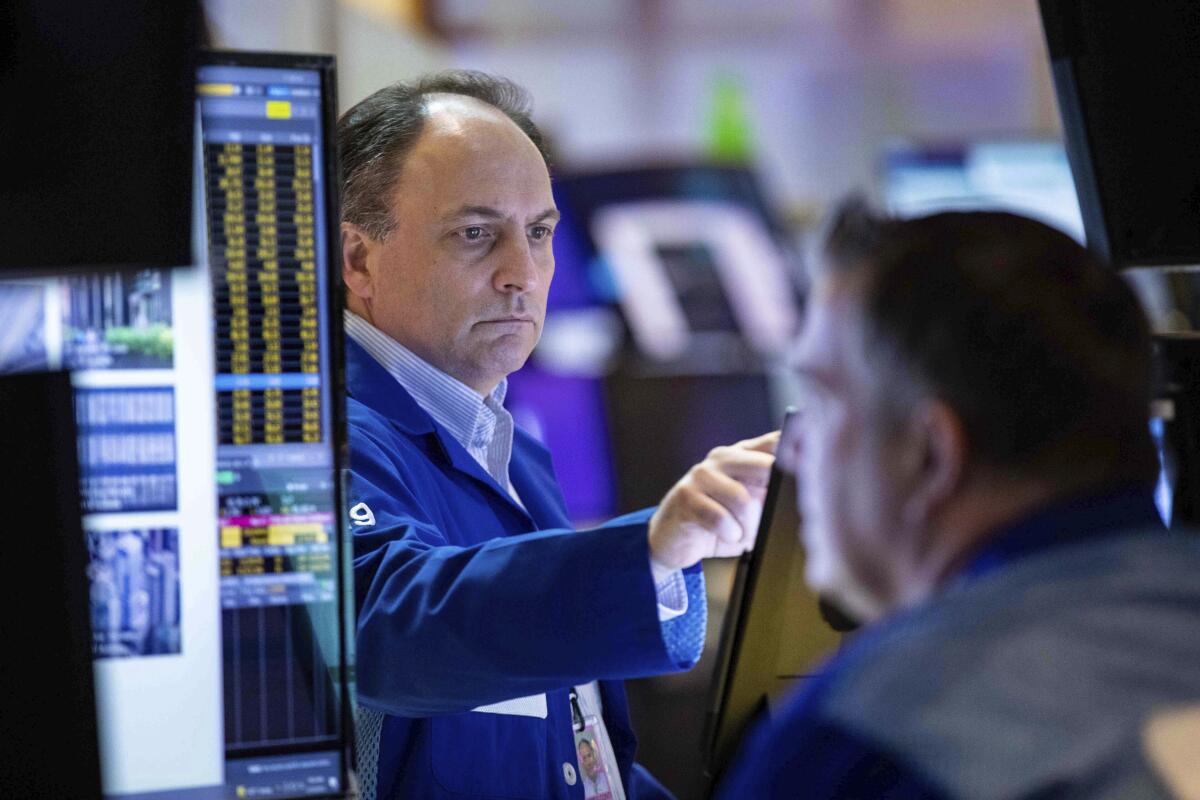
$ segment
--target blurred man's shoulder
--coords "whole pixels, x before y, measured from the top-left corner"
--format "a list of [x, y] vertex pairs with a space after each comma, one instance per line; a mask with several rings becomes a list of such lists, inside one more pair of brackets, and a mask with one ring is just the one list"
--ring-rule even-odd
[[936, 784], [948, 787], [988, 787], [1015, 797], [1061, 775], [1080, 775], [1118, 758], [1156, 709], [1200, 698], [1200, 582], [1200, 537], [1162, 533], [1134, 532], [1060, 548], [1017, 561], [989, 575], [953, 586], [920, 607], [897, 615], [867, 630], [832, 661], [809, 702], [796, 705], [792, 711], [871, 742], [905, 762], [918, 765]]

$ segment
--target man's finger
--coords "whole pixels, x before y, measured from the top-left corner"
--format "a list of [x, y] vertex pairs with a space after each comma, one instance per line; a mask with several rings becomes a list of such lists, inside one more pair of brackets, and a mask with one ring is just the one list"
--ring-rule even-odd
[[714, 557], [735, 557], [752, 550], [755, 542], [754, 538], [733, 543], [726, 542], [719, 539], [714, 539], [714, 547], [711, 555]]
[[728, 448], [722, 452], [722, 457], [710, 459], [710, 463], [722, 473], [748, 487], [764, 488], [768, 486], [771, 470], [774, 463], [774, 456], [764, 452], [753, 450], [742, 450], [734, 448]]
[[697, 487], [708, 497], [719, 503], [740, 529], [736, 538], [728, 541], [741, 542], [754, 536], [761, 513], [761, 505], [741, 483], [718, 471], [701, 467], [695, 470], [693, 474]]
[[781, 433], [779, 429], [757, 437], [738, 442], [736, 446], [740, 448], [768, 453], [774, 453], [779, 442]]
[[694, 516], [697, 525], [716, 540], [727, 543], [738, 543], [743, 537], [743, 531], [738, 521], [724, 505], [701, 488], [701, 493], [693, 500], [697, 505]]

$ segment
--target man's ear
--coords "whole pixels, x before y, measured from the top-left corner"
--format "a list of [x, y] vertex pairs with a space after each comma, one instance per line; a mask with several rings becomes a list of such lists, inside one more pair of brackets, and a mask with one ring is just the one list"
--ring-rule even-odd
[[920, 401], [914, 408], [910, 419], [908, 448], [906, 448], [909, 458], [903, 466], [910, 489], [903, 513], [909, 520], [924, 528], [961, 487], [968, 457], [968, 444], [961, 418], [948, 404], [938, 398]]
[[343, 277], [348, 293], [364, 301], [369, 301], [373, 293], [373, 276], [370, 271], [369, 258], [371, 250], [375, 243], [373, 239], [357, 225], [344, 221], [341, 225], [341, 246], [343, 265]]

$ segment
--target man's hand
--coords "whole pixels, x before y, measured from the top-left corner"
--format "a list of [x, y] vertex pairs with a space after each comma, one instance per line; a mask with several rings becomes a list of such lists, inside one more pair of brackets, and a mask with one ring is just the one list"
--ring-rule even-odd
[[730, 445], [713, 449], [703, 461], [695, 465], [668, 492], [649, 523], [649, 541], [652, 563], [660, 569], [671, 570], [688, 567], [703, 558], [739, 555], [753, 547], [760, 519], [779, 431]]

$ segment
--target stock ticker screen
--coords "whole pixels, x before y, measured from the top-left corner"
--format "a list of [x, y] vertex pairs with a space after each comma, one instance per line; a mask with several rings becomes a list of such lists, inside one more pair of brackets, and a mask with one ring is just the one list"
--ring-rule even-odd
[[225, 743], [229, 784], [237, 764], [260, 767], [258, 755], [294, 752], [323, 753], [328, 761], [311, 761], [313, 767], [292, 786], [293, 794], [332, 788], [341, 736], [341, 699], [333, 671], [340, 653], [333, 385], [328, 330], [331, 323], [329, 305], [327, 171], [321, 72], [317, 70], [209, 63], [198, 72], [207, 225], [215, 326], [217, 473]]

